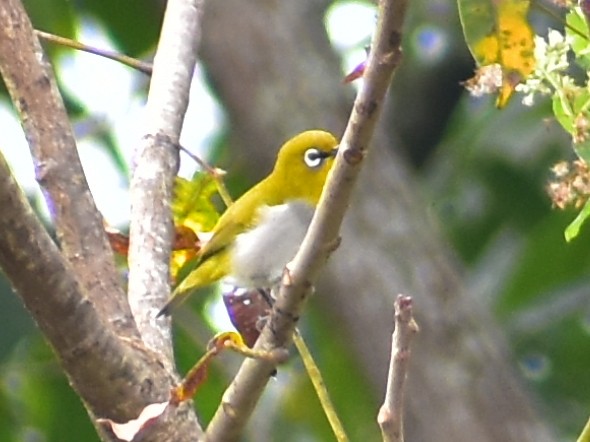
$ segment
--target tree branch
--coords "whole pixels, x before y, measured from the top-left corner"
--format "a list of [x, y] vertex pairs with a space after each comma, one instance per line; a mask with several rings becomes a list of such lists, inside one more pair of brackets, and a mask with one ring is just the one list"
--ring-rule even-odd
[[131, 184], [131, 197], [132, 203], [130, 233], [129, 268], [129, 301], [136, 321], [144, 342], [151, 348], [165, 355], [168, 363], [173, 364], [172, 345], [169, 320], [166, 327], [156, 327], [155, 314], [166, 301], [170, 294], [169, 263], [173, 230], [170, 208], [172, 198], [174, 179], [178, 169], [179, 156], [178, 149], [179, 139], [184, 117], [188, 104], [189, 92], [195, 66], [197, 49], [200, 38], [200, 21], [203, 5], [203, 0], [170, 0], [167, 5], [161, 36], [155, 58], [147, 106], [147, 119], [146, 132], [135, 154], [135, 167]]
[[[535, 403], [519, 376], [507, 349], [504, 331], [494, 319], [485, 305], [465, 290], [462, 283], [464, 272], [429, 209], [432, 203], [422, 191], [421, 178], [408, 163], [390, 119], [399, 117], [395, 113], [376, 129], [373, 145], [342, 228], [343, 241], [319, 279], [313, 303], [332, 321], [337, 322], [339, 339], [345, 343], [368, 382], [377, 407], [385, 387], [389, 358], [388, 352], [375, 352], [374, 348], [388, 348], [391, 338], [384, 331], [390, 327], [394, 289], [411, 293], [420, 303], [421, 345], [414, 345], [412, 358], [416, 366], [407, 382], [406, 435], [409, 440], [546, 442], [556, 440], [535, 408]], [[252, 179], [259, 178], [273, 164], [276, 141], [316, 126], [341, 134], [350, 110], [351, 88], [343, 88], [340, 62], [329, 43], [323, 19], [329, 0], [303, 0], [288, 2], [255, 1], [256, 7], [241, 0], [226, 0], [206, 3], [202, 52], [207, 71], [230, 119], [232, 162]], [[463, 418], [457, 421], [457, 411]]]
[[[161, 359], [143, 345], [115, 270], [111, 249], [105, 237], [101, 216], [96, 209], [81, 167], [70, 125], [51, 70], [47, 62], [24, 9], [18, 0], [0, 1], [0, 70], [20, 116], [35, 162], [38, 178], [46, 191], [46, 196], [62, 248], [60, 252], [36, 217], [11, 174], [4, 160], [0, 157], [0, 202], [3, 212], [0, 222], [0, 265], [54, 349], [73, 387], [81, 397], [96, 425], [95, 417], [107, 418], [119, 422], [134, 418], [145, 405], [167, 400], [174, 380]], [[176, 409], [174, 416], [154, 429], [144, 440], [164, 440], [187, 441], [197, 439], [201, 433], [192, 408], [187, 404]], [[97, 426], [104, 440], [109, 440], [113, 437]]]
[[88, 292], [88, 296], [121, 333], [130, 336], [137, 336], [130, 312], [121, 287], [119, 275], [115, 268], [112, 251], [107, 241], [104, 231], [102, 218], [95, 205], [83, 172], [71, 127], [50, 66], [35, 35], [28, 17], [18, 0], [9, 0], [0, 4], [0, 69], [12, 99], [18, 110], [35, 164], [37, 179], [43, 187], [46, 200], [53, 218], [62, 253], [72, 266], [80, 282]]
[[[269, 320], [254, 348], [269, 350], [289, 346], [298, 319], [312, 290], [312, 285], [326, 259], [339, 242], [338, 234], [355, 183], [364, 158], [368, 150], [375, 125], [381, 112], [384, 99], [394, 71], [400, 60], [402, 27], [407, 4], [405, 0], [382, 0], [380, 4], [378, 22], [367, 64], [363, 85], [356, 99], [351, 116], [340, 145], [338, 156], [307, 234], [296, 256], [286, 269], [278, 296]], [[238, 438], [244, 426], [275, 367], [267, 361], [249, 359], [244, 362], [234, 380], [224, 394], [222, 401], [207, 430], [207, 436], [214, 440], [234, 440]]]
[[394, 318], [395, 326], [392, 339], [389, 370], [385, 398], [377, 416], [377, 420], [382, 432], [383, 440], [387, 442], [404, 442], [403, 422], [404, 398], [405, 383], [408, 370], [411, 340], [419, 329], [413, 317], [412, 306], [412, 298], [407, 296], [399, 295], [394, 304]]
[[[135, 417], [146, 404], [167, 400], [173, 377], [164, 371], [161, 362], [138, 341], [118, 336], [104, 319], [91, 300], [84, 293], [68, 264], [37, 218], [6, 164], [4, 157], [0, 154], [0, 205], [4, 213], [0, 220], [0, 266], [13, 285], [45, 336], [53, 347], [73, 387], [83, 399], [92, 417], [104, 417], [119, 421], [125, 421]], [[166, 440], [193, 440], [194, 422], [186, 417], [189, 408], [184, 406], [166, 428], [160, 428], [152, 440], [162, 440], [166, 436], [182, 434], [182, 438]]]

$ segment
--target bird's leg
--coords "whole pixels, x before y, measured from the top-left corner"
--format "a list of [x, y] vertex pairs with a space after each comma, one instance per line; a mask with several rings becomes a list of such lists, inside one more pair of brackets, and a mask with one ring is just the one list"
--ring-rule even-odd
[[273, 297], [272, 289], [264, 288], [258, 288], [257, 290], [258, 292], [271, 308], [274, 305], [275, 299], [274, 295]]

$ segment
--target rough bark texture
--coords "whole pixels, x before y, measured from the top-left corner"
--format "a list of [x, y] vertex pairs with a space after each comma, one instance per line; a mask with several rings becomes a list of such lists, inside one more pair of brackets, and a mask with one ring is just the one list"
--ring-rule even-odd
[[[35, 165], [37, 179], [43, 187], [63, 254], [79, 277], [79, 281], [93, 301], [123, 334], [135, 336], [133, 321], [114, 264], [113, 255], [105, 236], [102, 218], [95, 205], [84, 175], [70, 124], [49, 64], [37, 39], [33, 33], [31, 23], [18, 1], [4, 2], [0, 14], [0, 67], [12, 99], [19, 113]], [[111, 294], [108, 298], [104, 298], [104, 292]]]
[[[325, 183], [324, 189], [313, 218], [296, 254], [289, 263], [267, 321], [254, 348], [269, 351], [281, 350], [290, 346], [297, 323], [311, 294], [317, 278], [329, 256], [340, 242], [340, 229], [365, 158], [368, 153], [375, 127], [379, 121], [393, 74], [401, 59], [401, 36], [408, 0], [383, 0], [379, 6], [379, 16], [364, 74], [365, 81], [356, 98], [332, 168]], [[238, 440], [276, 365], [260, 360], [252, 359], [244, 362], [230, 385], [224, 393], [222, 403], [210, 423], [206, 434], [213, 440]], [[333, 426], [335, 436], [342, 435], [344, 431]]]
[[[415, 298], [415, 315], [422, 331], [416, 340], [407, 393], [408, 410], [405, 428], [408, 440], [471, 441], [549, 441], [551, 436], [532, 408], [530, 400], [510, 363], [500, 331], [485, 308], [462, 291], [458, 266], [441, 240], [426, 211], [413, 178], [394, 149], [395, 140], [382, 131], [377, 136], [342, 234], [344, 242], [332, 259], [317, 297], [344, 326], [365, 373], [374, 385], [376, 396], [381, 396], [385, 385], [388, 359], [388, 345], [394, 296], [401, 291]], [[209, 2], [205, 11], [203, 54], [210, 77], [228, 111], [236, 150], [244, 161], [255, 159], [248, 167], [262, 172], [261, 163], [272, 163], [277, 144], [297, 132], [316, 126], [341, 134], [351, 105], [349, 89], [342, 85], [338, 61], [330, 48], [322, 23], [324, 2], [312, 0], [293, 2], [227, 0], [223, 2]]]
[[172, 0], [167, 3], [162, 30], [156, 53], [146, 109], [146, 132], [135, 152], [135, 166], [131, 183], [131, 208], [128, 299], [143, 341], [147, 347], [162, 354], [172, 367], [174, 362], [170, 323], [159, 322], [160, 327], [156, 327], [156, 313], [166, 301], [170, 295], [169, 260], [174, 228], [171, 214], [174, 180], [178, 170], [179, 156], [178, 143], [187, 107], [190, 88], [197, 56], [197, 50], [200, 39], [201, 18], [203, 7], [203, 0]]
[[[45, 59], [30, 22], [19, 0], [0, 1], [0, 71], [19, 113], [34, 159], [39, 181], [43, 185], [55, 224], [61, 249], [56, 246], [31, 208], [3, 159], [0, 155], [0, 232], [0, 265], [56, 353], [73, 387], [80, 396], [104, 440], [115, 440], [113, 435], [105, 431], [93, 418], [109, 418], [117, 422], [124, 422], [137, 416], [145, 405], [167, 400], [174, 379], [157, 355], [143, 345], [131, 315], [102, 225], [102, 219], [94, 204], [83, 173], [70, 125], [51, 68]], [[191, 407], [185, 404], [169, 417], [167, 421], [152, 430], [143, 440], [197, 440], [199, 428]]]
[[[54, 349], [73, 387], [84, 401], [91, 416], [112, 419], [121, 423], [136, 417], [145, 405], [166, 400], [173, 379], [155, 355], [146, 349], [139, 340], [121, 337], [101, 315], [93, 302], [86, 295], [76, 279], [72, 268], [66, 261], [36, 216], [9, 170], [4, 158], [0, 155], [0, 202], [3, 212], [0, 222], [0, 266], [10, 281], [41, 330]], [[189, 414], [190, 407], [183, 407], [168, 423], [167, 427], [155, 431], [145, 440], [160, 440], [164, 437], [172, 437], [176, 440], [195, 440], [193, 414]], [[108, 433], [102, 432], [102, 440], [114, 440]]]

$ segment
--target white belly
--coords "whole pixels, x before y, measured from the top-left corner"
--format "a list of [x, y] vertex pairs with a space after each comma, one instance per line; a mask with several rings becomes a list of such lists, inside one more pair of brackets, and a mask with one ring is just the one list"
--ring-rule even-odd
[[313, 207], [302, 201], [290, 202], [292, 203], [272, 207], [266, 206], [260, 209], [260, 222], [257, 227], [237, 236], [232, 257], [232, 270], [227, 282], [238, 287], [251, 288], [270, 288], [279, 281], [285, 266], [294, 256], [298, 249], [306, 232], [314, 212]]

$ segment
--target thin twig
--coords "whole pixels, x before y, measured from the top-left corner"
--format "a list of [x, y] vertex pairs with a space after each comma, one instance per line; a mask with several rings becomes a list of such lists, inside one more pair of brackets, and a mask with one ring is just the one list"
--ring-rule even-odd
[[395, 327], [392, 337], [392, 343], [390, 357], [390, 364], [385, 398], [377, 416], [377, 420], [381, 429], [383, 441], [388, 442], [404, 442], [403, 426], [404, 388], [408, 370], [411, 340], [419, 329], [413, 317], [412, 306], [412, 298], [408, 296], [398, 295], [394, 305], [394, 317]]
[[[401, 44], [402, 28], [408, 0], [381, 0], [377, 27], [372, 44], [362, 87], [355, 101], [352, 113], [340, 145], [338, 156], [307, 234], [295, 258], [287, 267], [272, 313], [257, 342], [256, 347], [268, 350], [289, 345], [298, 319], [311, 292], [311, 287], [324, 263], [339, 241], [339, 232], [345, 212], [350, 202], [352, 190], [370, 145], [374, 129], [382, 110], [385, 98], [393, 73], [401, 58]], [[266, 361], [248, 359], [244, 362], [234, 380], [225, 392], [222, 401], [207, 430], [207, 437], [211, 440], [233, 441], [239, 438], [247, 421], [275, 368], [273, 364]]]
[[298, 329], [296, 329], [293, 335], [293, 341], [301, 357], [307, 373], [311, 381], [317, 396], [336, 438], [340, 442], [348, 442], [349, 439], [332, 402], [320, 371], [311, 354], [305, 342]]
[[116, 52], [93, 47], [71, 39], [46, 32], [38, 30], [34, 30], [38, 37], [59, 45], [86, 52], [122, 63], [147, 75], [152, 75], [152, 64]]
[[179, 145], [179, 149], [187, 155], [207, 172], [215, 181], [218, 192], [224, 203], [227, 208], [232, 205], [233, 201], [227, 189], [223, 180], [223, 176], [225, 175], [225, 171], [211, 166], [205, 161], [198, 156], [193, 153], [189, 150], [181, 145]]

